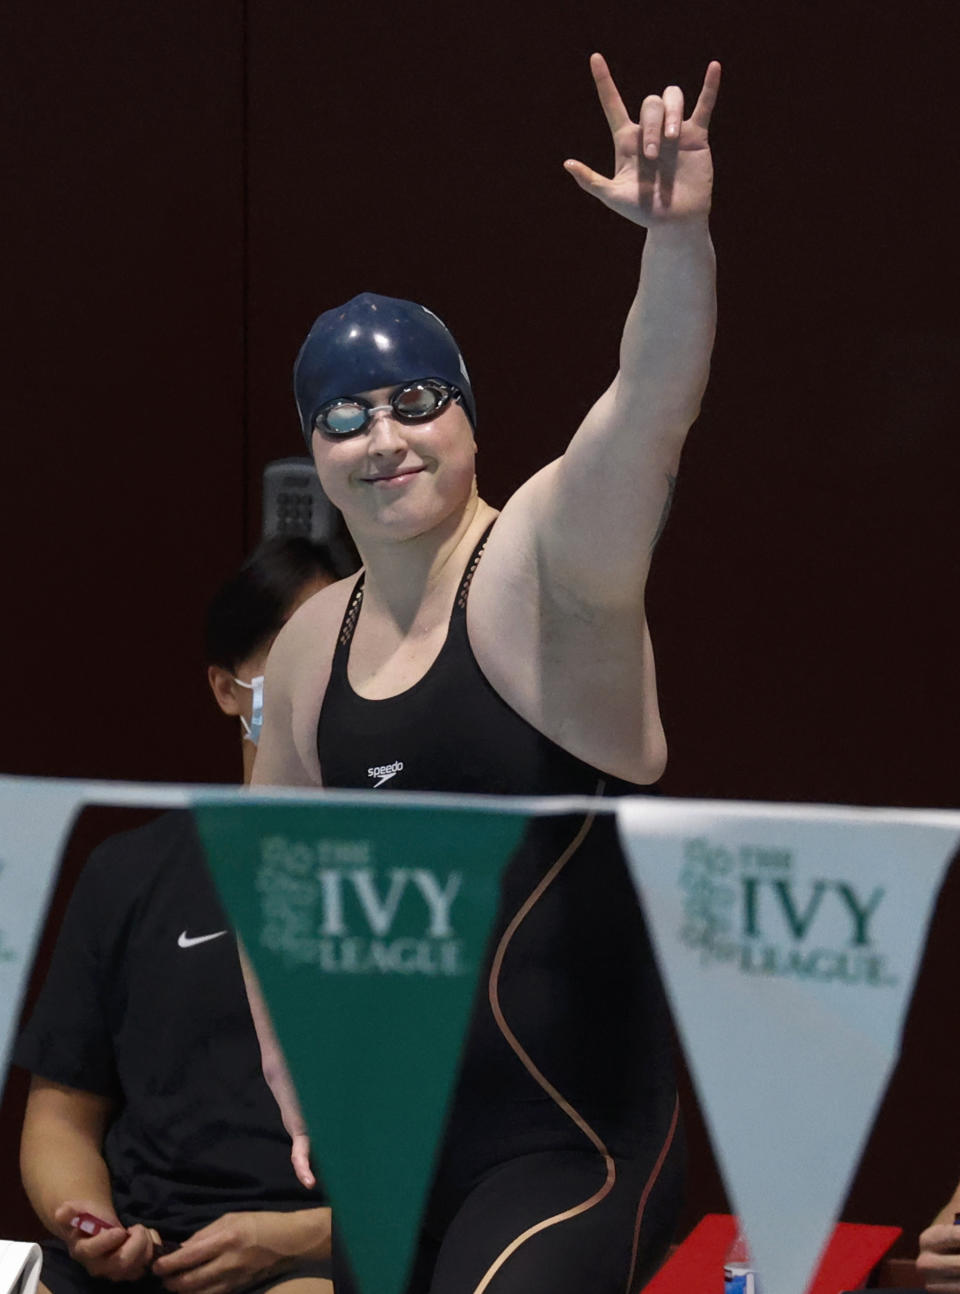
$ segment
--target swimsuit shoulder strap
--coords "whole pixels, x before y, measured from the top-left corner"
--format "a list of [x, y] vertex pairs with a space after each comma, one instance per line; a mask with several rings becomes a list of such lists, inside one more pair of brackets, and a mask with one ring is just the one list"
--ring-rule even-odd
[[453, 616], [464, 615], [465, 613], [470, 586], [482, 556], [496, 517], [485, 529], [472, 554], [462, 578], [454, 604]]
[[354, 587], [341, 623], [335, 648], [333, 661], [335, 668], [345, 656], [349, 649], [355, 630], [363, 598], [363, 590], [365, 573], [362, 569]]

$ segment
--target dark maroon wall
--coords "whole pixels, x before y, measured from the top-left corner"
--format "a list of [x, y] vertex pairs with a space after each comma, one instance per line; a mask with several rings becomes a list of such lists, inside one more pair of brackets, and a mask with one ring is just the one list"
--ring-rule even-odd
[[[618, 334], [640, 258], [637, 232], [580, 193], [560, 165], [570, 154], [604, 168], [610, 152], [586, 68], [591, 49], [606, 51], [630, 105], [673, 78], [693, 93], [709, 57], [722, 58], [726, 77], [715, 127], [721, 328], [710, 391], [686, 454], [672, 519], [659, 551], [649, 598], [672, 761], [663, 785], [670, 794], [919, 806], [955, 804], [956, 679], [954, 499], [958, 467], [955, 384], [960, 347], [948, 34], [942, 0], [895, 6], [855, 0], [786, 5], [655, 0], [644, 3], [321, 4], [314, 0], [249, 0], [234, 6], [29, 5], [15, 0], [12, 42], [0, 54], [10, 103], [5, 251], [12, 275], [4, 371], [5, 667], [15, 685], [5, 734], [6, 771], [171, 779], [231, 777], [233, 754], [209, 705], [199, 667], [198, 625], [205, 598], [257, 534], [262, 464], [301, 449], [288, 388], [291, 359], [314, 314], [364, 288], [422, 299], [450, 321], [467, 355], [478, 396], [481, 486], [495, 504], [564, 442], [614, 370]], [[910, 1043], [851, 1197], [847, 1215], [919, 1227], [960, 1169], [946, 1083], [959, 1058], [941, 1001], [960, 904], [956, 885], [947, 890], [910, 1027]], [[723, 1204], [696, 1127], [690, 1216]]]
[[208, 775], [217, 762], [214, 718], [203, 689], [200, 620], [208, 592], [243, 552], [244, 532], [242, 73], [241, 26], [229, 8], [172, 1], [159, 7], [114, 3], [36, 5], [14, 0], [2, 57], [7, 115], [3, 153], [15, 181], [4, 185], [5, 335], [2, 389], [4, 449], [0, 496], [5, 535], [2, 587], [5, 674], [17, 684], [8, 692], [3, 768], [8, 772], [158, 778]]

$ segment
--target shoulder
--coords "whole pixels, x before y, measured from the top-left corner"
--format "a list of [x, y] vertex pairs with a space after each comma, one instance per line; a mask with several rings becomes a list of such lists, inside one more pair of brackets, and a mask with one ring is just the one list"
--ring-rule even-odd
[[652, 648], [640, 593], [614, 600], [581, 584], [568, 544], [554, 545], [553, 538], [564, 523], [556, 489], [562, 460], [555, 460], [524, 484], [508, 502], [492, 530], [471, 587], [467, 610], [468, 637], [476, 662], [496, 694], [544, 736], [584, 762], [631, 783], [646, 785], [658, 779], [666, 756], [657, 700]]
[[301, 697], [305, 688], [312, 693], [316, 689], [318, 677], [323, 680], [324, 690], [340, 628], [359, 578], [354, 575], [321, 590], [299, 607], [283, 627], [272, 646], [266, 667], [265, 704], [275, 703], [283, 696], [291, 705]]
[[331, 670], [337, 637], [359, 577], [355, 575], [318, 592], [298, 609], [283, 628], [274, 643], [267, 662], [264, 686], [264, 726], [254, 772], [254, 783], [264, 785], [320, 785], [320, 772], [316, 749], [316, 729]]
[[534, 475], [511, 496], [490, 530], [481, 560], [471, 582], [467, 610], [467, 628], [471, 649], [482, 673], [502, 699], [542, 733], [545, 729], [538, 701], [542, 693], [542, 655], [546, 630], [554, 640], [556, 626], [545, 626], [543, 596], [550, 583], [544, 577], [540, 524], [544, 512], [549, 506], [549, 491], [557, 466], [553, 462]]
[[543, 554], [543, 533], [553, 511], [558, 475], [562, 469], [562, 459], [558, 458], [547, 464], [526, 481], [514, 492], [498, 515], [488, 538], [480, 571], [485, 569], [484, 582], [496, 586], [503, 579], [529, 579], [536, 576]]
[[91, 853], [78, 882], [88, 889], [111, 895], [135, 892], [152, 883], [157, 874], [169, 868], [172, 860], [181, 860], [200, 857], [199, 845], [194, 831], [191, 814], [184, 809], [164, 813], [142, 826], [112, 835], [98, 845]]
[[328, 646], [331, 653], [342, 622], [359, 577], [355, 574], [324, 588], [312, 596], [297, 609], [280, 631], [270, 651], [268, 669], [271, 675], [283, 679], [292, 676], [303, 663], [305, 647], [316, 653]]
[[543, 520], [550, 507], [551, 490], [559, 467], [558, 459], [539, 471], [514, 493], [496, 518], [486, 542], [483, 556], [471, 585], [468, 613], [472, 641], [476, 633], [482, 636], [487, 628], [496, 633], [502, 625], [502, 617], [521, 607], [528, 607], [533, 599], [538, 599], [544, 582], [542, 532]]
[[77, 878], [56, 942], [50, 975], [52, 983], [66, 982], [75, 977], [78, 986], [84, 968], [122, 956], [131, 922], [144, 912], [153, 910], [158, 897], [184, 890], [196, 892], [198, 877], [203, 877], [203, 858], [191, 815], [186, 809], [163, 814], [145, 825], [110, 836], [93, 849]]

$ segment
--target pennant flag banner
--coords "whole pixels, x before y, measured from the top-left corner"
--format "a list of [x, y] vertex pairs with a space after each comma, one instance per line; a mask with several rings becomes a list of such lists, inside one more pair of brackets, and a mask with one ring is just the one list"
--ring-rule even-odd
[[[500, 877], [532, 815], [583, 812], [599, 806], [586, 800], [248, 790], [0, 777], [0, 1079], [2, 1083], [23, 990], [64, 842], [83, 805], [195, 806], [198, 828], [227, 908], [258, 974], [310, 1125], [316, 1164], [333, 1199], [338, 1225], [363, 1294], [399, 1294], [404, 1287], [497, 902]], [[802, 1294], [842, 1202], [892, 1069], [936, 893], [960, 835], [960, 815], [641, 799], [617, 801], [620, 829], [731, 1201], [742, 1217], [767, 1294]]]
[[32, 965], [35, 945], [41, 929], [53, 883], [57, 875], [63, 845], [85, 797], [83, 783], [0, 777], [0, 1086], [2, 1090], [26, 981]]
[[27, 979], [68, 836], [78, 813], [88, 803], [134, 806], [181, 806], [189, 802], [186, 788], [114, 783], [95, 783], [65, 779], [26, 778], [0, 775], [0, 1092], [4, 1084]]
[[526, 816], [469, 808], [384, 805], [371, 797], [365, 804], [198, 804], [194, 813], [218, 889], [256, 971], [297, 1090], [311, 1136], [313, 1156], [333, 1204], [337, 1225], [363, 1294], [400, 1294], [406, 1281], [489, 934], [497, 908], [500, 875], [526, 828]]
[[620, 831], [654, 941], [672, 1007], [730, 1198], [746, 1232], [765, 1294], [803, 1294], [841, 1206], [899, 1052], [901, 1032], [936, 895], [960, 835], [960, 815], [638, 799], [620, 801]]

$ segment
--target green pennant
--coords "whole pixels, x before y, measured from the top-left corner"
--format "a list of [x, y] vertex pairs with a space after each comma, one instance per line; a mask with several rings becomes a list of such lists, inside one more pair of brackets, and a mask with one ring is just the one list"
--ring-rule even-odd
[[526, 827], [526, 816], [457, 808], [252, 804], [196, 806], [198, 829], [223, 901], [255, 967], [298, 1092], [311, 1136], [314, 1163], [329, 1192], [339, 1230], [363, 1294], [400, 1294], [405, 1285], [490, 930], [497, 909], [500, 875]]

